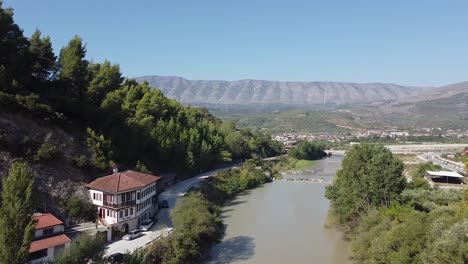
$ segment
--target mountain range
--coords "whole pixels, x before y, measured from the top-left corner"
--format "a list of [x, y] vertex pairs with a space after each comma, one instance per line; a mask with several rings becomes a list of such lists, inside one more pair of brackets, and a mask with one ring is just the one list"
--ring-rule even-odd
[[[233, 121], [242, 126], [273, 131], [310, 131], [312, 126], [303, 124], [313, 123], [312, 129], [331, 131], [344, 128], [354, 129], [393, 127], [439, 127], [468, 129], [468, 81], [440, 87], [420, 87], [383, 83], [313, 82], [292, 82], [253, 80], [223, 81], [217, 80], [188, 80], [180, 77], [162, 76], [144, 76], [135, 79], [140, 82], [146, 81], [153, 87], [162, 90], [166, 96], [177, 99], [183, 103], [210, 108], [218, 117]], [[313, 111], [308, 114], [299, 113], [292, 109], [308, 111]], [[327, 110], [326, 112], [314, 111], [319, 109]]]
[[187, 104], [202, 105], [247, 105], [258, 104], [267, 105], [271, 104], [295, 106], [345, 105], [387, 101], [417, 96], [433, 89], [429, 87], [416, 87], [385, 83], [361, 83], [339, 82], [304, 82], [282, 81], [253, 80], [249, 79], [233, 81], [211, 80], [189, 80], [175, 76], [145, 76], [134, 78], [140, 82], [147, 81], [151, 87], [159, 88], [167, 96]]

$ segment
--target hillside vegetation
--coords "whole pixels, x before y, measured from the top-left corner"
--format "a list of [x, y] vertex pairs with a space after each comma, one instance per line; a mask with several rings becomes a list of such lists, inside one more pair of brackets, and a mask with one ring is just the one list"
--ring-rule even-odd
[[130, 168], [153, 173], [174, 171], [183, 176], [211, 168], [219, 164], [253, 156], [265, 157], [280, 154], [283, 148], [279, 143], [271, 141], [271, 136], [245, 130], [239, 130], [231, 123], [225, 123], [211, 115], [206, 109], [184, 106], [175, 100], [165, 97], [161, 91], [150, 88], [148, 84], [124, 78], [118, 66], [108, 61], [97, 63], [86, 59], [86, 46], [81, 38], [76, 36], [57, 54], [53, 52], [51, 39], [38, 30], [30, 37], [24, 36], [20, 27], [14, 22], [12, 10], [0, 6], [0, 157], [0, 175], [4, 175], [10, 164], [15, 160], [25, 160], [39, 180], [36, 187], [44, 197], [37, 206], [47, 205], [49, 210], [60, 208], [61, 213], [65, 213], [69, 198], [83, 182], [89, 181], [96, 177], [110, 172], [113, 167]]
[[346, 231], [352, 242], [353, 259], [355, 263], [396, 263], [400, 264], [411, 263], [452, 263], [463, 264], [468, 262], [468, 210], [468, 192], [433, 189], [428, 189], [427, 183], [420, 180], [425, 169], [434, 168], [429, 164], [423, 164], [414, 172], [412, 184], [407, 184], [403, 173], [403, 163], [382, 145], [362, 144], [354, 147], [349, 151], [343, 161], [342, 169], [338, 171], [335, 180], [326, 189], [326, 196], [331, 202], [331, 217], [337, 225]]
[[280, 108], [246, 109], [222, 109], [216, 108], [210, 110], [213, 114], [221, 119], [234, 122], [237, 126], [251, 129], [273, 133], [304, 133], [333, 132], [347, 132], [368, 128], [364, 125], [359, 120], [356, 120], [356, 116], [350, 113], [343, 111], [327, 109], [316, 110], [312, 109], [296, 109]]

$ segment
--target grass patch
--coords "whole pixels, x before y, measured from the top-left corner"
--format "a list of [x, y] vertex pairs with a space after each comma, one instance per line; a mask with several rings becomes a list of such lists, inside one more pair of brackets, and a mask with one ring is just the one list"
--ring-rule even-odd
[[310, 167], [316, 164], [316, 161], [314, 160], [299, 160], [295, 163], [294, 168], [297, 169], [302, 169]]

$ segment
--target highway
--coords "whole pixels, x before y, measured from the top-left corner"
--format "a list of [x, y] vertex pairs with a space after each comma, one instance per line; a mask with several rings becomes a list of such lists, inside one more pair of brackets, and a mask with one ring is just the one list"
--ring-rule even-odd
[[468, 147], [468, 144], [407, 144], [405, 145], [386, 145], [386, 147], [390, 149], [393, 153], [398, 154], [406, 154], [410, 153], [419, 154], [433, 152], [443, 153], [446, 152], [454, 152], [463, 150], [466, 147]]

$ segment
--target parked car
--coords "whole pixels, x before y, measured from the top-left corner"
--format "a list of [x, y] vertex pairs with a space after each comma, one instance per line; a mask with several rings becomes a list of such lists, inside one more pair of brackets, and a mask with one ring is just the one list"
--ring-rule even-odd
[[130, 232], [123, 236], [124, 241], [125, 240], [132, 240], [140, 236], [141, 236], [141, 231], [139, 230], [131, 230]]
[[154, 223], [153, 220], [149, 219], [145, 219], [147, 220], [143, 220], [140, 225], [140, 230], [145, 231], [146, 231], [150, 230]]
[[159, 207], [162, 208], [168, 208], [169, 206], [168, 201], [167, 200], [163, 200], [159, 203]]
[[112, 264], [123, 263], [124, 259], [124, 254], [120, 253], [115, 253], [111, 255], [109, 255], [107, 259], [108, 263]]

